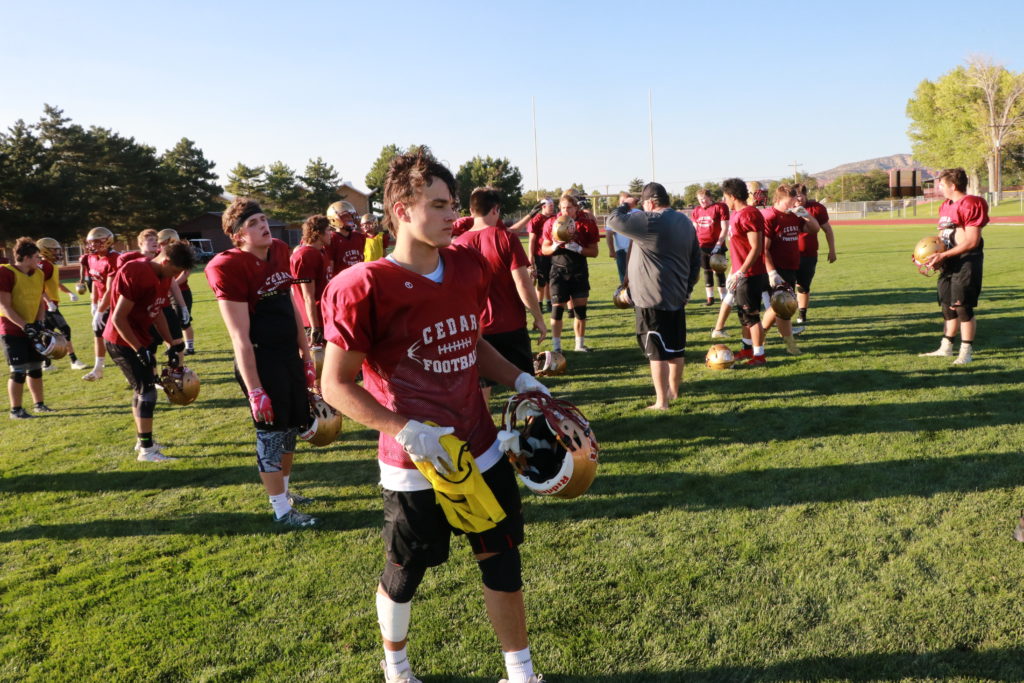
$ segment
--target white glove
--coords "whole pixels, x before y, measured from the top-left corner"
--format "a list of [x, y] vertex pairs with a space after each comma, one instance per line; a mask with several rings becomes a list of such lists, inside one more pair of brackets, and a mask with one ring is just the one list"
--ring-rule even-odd
[[716, 244], [713, 248], [711, 252], [712, 255], [717, 254], [721, 251], [721, 245]]
[[57, 311], [58, 309], [57, 305], [55, 302], [51, 301], [47, 301], [47, 311], [52, 313]]
[[735, 291], [736, 285], [736, 277], [735, 273], [729, 275], [726, 279], [725, 287], [726, 291], [731, 293]]
[[97, 310], [93, 315], [93, 330], [101, 330], [105, 328], [105, 322], [103, 319], [105, 313]]
[[69, 294], [69, 298], [71, 302], [78, 302], [79, 298], [79, 297], [76, 293], [72, 292], [70, 293]]
[[517, 393], [524, 393], [532, 391], [539, 391], [549, 396], [551, 395], [549, 389], [533, 376], [525, 372], [521, 372], [517, 377], [514, 383], [514, 388]]
[[454, 427], [438, 427], [427, 425], [415, 420], [409, 420], [402, 429], [395, 436], [395, 440], [401, 444], [411, 459], [416, 462], [429, 462], [442, 475], [454, 472], [454, 466], [448, 453], [440, 443], [439, 439], [443, 436], [454, 433]]
[[810, 218], [809, 212], [802, 206], [796, 206], [792, 208], [791, 207], [790, 212], [804, 219]]
[[581, 245], [575, 242], [564, 243], [564, 248], [570, 251], [572, 251], [578, 254], [582, 252], [583, 248]]
[[191, 315], [187, 307], [183, 307], [179, 309], [178, 308], [182, 327], [188, 327], [191, 322]]
[[510, 430], [500, 430], [497, 435], [499, 450], [503, 453], [511, 452], [517, 454], [521, 452], [520, 434], [516, 431]]
[[97, 304], [94, 302], [90, 302], [90, 315], [94, 317], [96, 313], [97, 309]]
[[783, 285], [785, 281], [782, 277], [776, 270], [769, 271], [769, 279], [771, 287], [775, 287]]

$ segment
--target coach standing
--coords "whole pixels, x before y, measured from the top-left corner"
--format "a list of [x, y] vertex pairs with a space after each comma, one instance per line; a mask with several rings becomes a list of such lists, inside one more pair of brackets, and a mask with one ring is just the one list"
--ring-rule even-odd
[[622, 204], [610, 215], [609, 227], [634, 241], [628, 264], [628, 282], [631, 297], [635, 305], [636, 325], [638, 343], [649, 359], [656, 400], [649, 410], [668, 410], [670, 401], [677, 398], [683, 371], [686, 334], [685, 305], [699, 276], [700, 252], [695, 229], [689, 218], [671, 208], [667, 191], [661, 184], [652, 182], [645, 186], [641, 195], [642, 212], [631, 213], [628, 205]]

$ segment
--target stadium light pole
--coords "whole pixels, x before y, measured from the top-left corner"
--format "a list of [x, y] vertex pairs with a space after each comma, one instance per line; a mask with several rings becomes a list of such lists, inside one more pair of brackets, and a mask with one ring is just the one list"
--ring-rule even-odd
[[533, 139], [534, 143], [535, 171], [535, 184], [536, 198], [538, 202], [540, 201], [539, 190], [539, 162], [537, 137], [536, 114], [536, 97], [533, 95], [532, 100]]
[[653, 100], [652, 89], [649, 87], [649, 134], [651, 163], [651, 180], [655, 181], [656, 177], [655, 168], [655, 154], [654, 143], [653, 120]]

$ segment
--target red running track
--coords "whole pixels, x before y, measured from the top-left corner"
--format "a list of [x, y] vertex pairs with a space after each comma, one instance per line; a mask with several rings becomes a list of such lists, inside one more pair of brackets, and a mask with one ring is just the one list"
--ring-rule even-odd
[[[929, 225], [937, 222], [937, 217], [923, 217], [919, 218], [883, 219], [842, 219], [829, 221], [831, 225], [849, 226], [862, 225]], [[990, 217], [990, 223], [1024, 224], [1024, 216], [999, 216], [1001, 217]]]

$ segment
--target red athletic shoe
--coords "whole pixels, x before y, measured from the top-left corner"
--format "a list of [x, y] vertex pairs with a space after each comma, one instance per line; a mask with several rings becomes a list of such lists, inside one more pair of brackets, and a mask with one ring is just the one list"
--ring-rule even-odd
[[739, 365], [744, 368], [766, 367], [766, 359], [764, 355], [759, 356], [754, 356], [752, 357], [744, 363]]
[[737, 360], [750, 359], [754, 357], [753, 350], [752, 348], [745, 348], [734, 354], [734, 358]]

